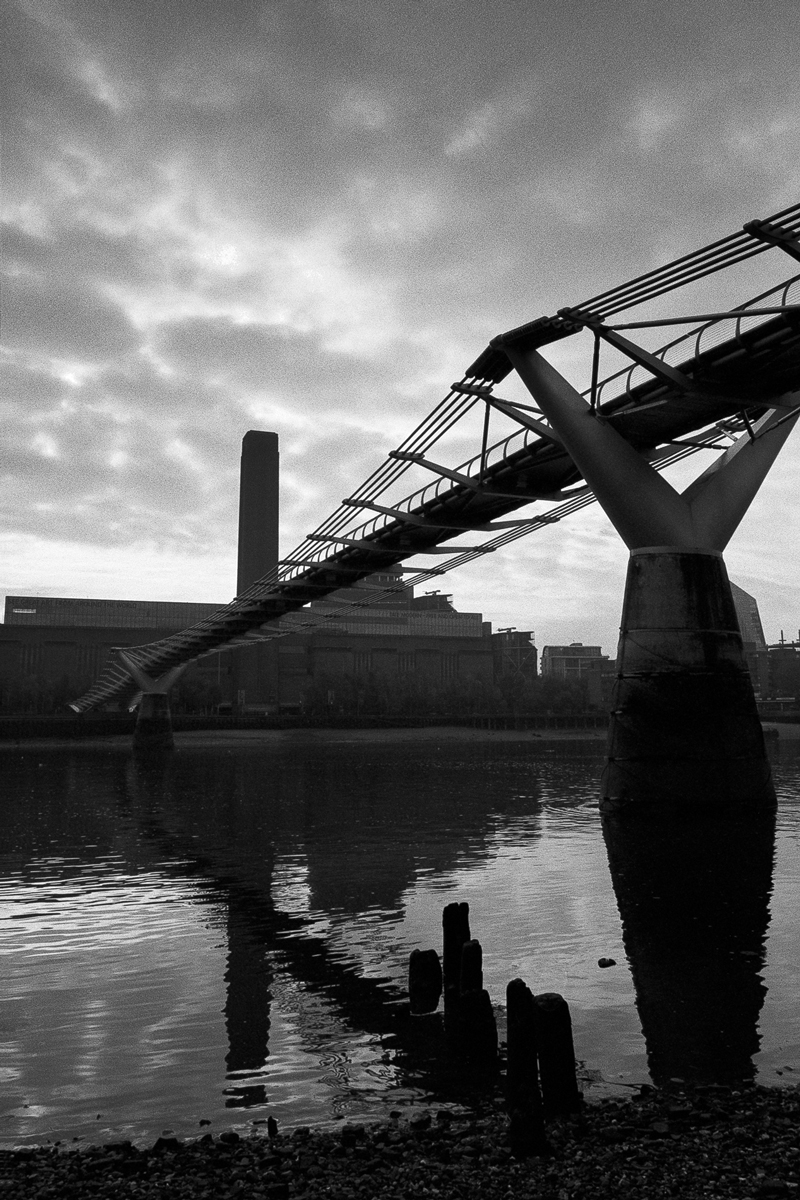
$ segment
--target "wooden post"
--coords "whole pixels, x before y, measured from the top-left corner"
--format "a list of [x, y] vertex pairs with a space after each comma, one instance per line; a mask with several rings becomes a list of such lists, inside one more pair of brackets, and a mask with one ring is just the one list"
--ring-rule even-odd
[[567, 1003], [560, 994], [544, 993], [534, 997], [535, 1030], [542, 1098], [544, 1113], [547, 1118], [577, 1112], [582, 1104], [582, 1095], [578, 1089], [570, 1012]]
[[[449, 988], [445, 981], [445, 1029], [449, 1039], [457, 1052], [472, 1063], [490, 1070], [496, 1069], [498, 1041], [496, 1023], [490, 997], [483, 987], [482, 950], [480, 942], [468, 938], [467, 905], [447, 906], [461, 911], [448, 914], [445, 909], [445, 930], [451, 920], [454, 927], [451, 931], [454, 945], [461, 940], [459, 971], [452, 967], [454, 982]], [[466, 933], [467, 940], [461, 941]]]
[[411, 1013], [416, 1015], [436, 1012], [442, 992], [442, 970], [438, 954], [435, 949], [425, 950], [414, 949], [411, 954], [409, 962], [409, 992]]
[[534, 998], [528, 986], [520, 979], [514, 979], [507, 986], [507, 1101], [510, 1121], [509, 1136], [512, 1153], [519, 1158], [549, 1153], [550, 1149], [545, 1135], [543, 1110], [538, 1074]]
[[488, 991], [481, 989], [460, 993], [457, 1021], [458, 1040], [464, 1056], [485, 1069], [496, 1069], [497, 1061], [498, 1038], [495, 1017]]
[[470, 940], [469, 917], [469, 907], [466, 902], [449, 904], [444, 907], [442, 920], [443, 926], [443, 977], [445, 1008], [445, 1017], [454, 1012], [458, 1005], [460, 986], [462, 946]]
[[479, 991], [483, 989], [482, 955], [482, 947], [478, 940], [472, 939], [464, 943], [461, 950], [460, 977], [459, 983], [461, 994], [472, 991]]

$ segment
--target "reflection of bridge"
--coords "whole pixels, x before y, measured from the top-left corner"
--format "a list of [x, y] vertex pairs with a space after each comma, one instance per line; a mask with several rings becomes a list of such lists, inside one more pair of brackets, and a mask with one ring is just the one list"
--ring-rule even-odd
[[[347, 950], [274, 901], [275, 868], [290, 846], [305, 859], [311, 921], [346, 913], [348, 927], [370, 911], [396, 916], [421, 872], [436, 879], [492, 861], [492, 841], [524, 818], [525, 840], [531, 845], [542, 837], [541, 802], [558, 785], [552, 762], [530, 756], [498, 773], [484, 768], [496, 761], [490, 747], [473, 746], [468, 783], [459, 745], [429, 751], [442, 769], [433, 782], [425, 759], [394, 772], [384, 750], [306, 744], [299, 756], [287, 747], [267, 754], [221, 756], [209, 750], [145, 764], [127, 760], [122, 792], [143, 844], [179, 875], [206, 881], [209, 902], [226, 904], [227, 951], [228, 1108], [261, 1104], [269, 1069], [270, 1014], [275, 973], [295, 980], [292, 1003], [299, 1014], [306, 994], [318, 996], [329, 1005], [328, 1019], [388, 1040], [405, 1085], [451, 1099], [463, 1094], [468, 1082], [456, 1072], [446, 1080], [440, 1055], [427, 1060], [428, 1042], [399, 1019], [406, 992], [390, 979], [399, 964], [388, 959], [385, 979], [366, 976], [356, 947]], [[604, 821], [603, 831], [652, 1077], [661, 1086], [673, 1077], [724, 1082], [752, 1078], [759, 1044], [758, 1020], [765, 994], [762, 977], [775, 844], [774, 814], [695, 814], [687, 827], [660, 813], [640, 822]], [[440, 816], [457, 792], [459, 819], [444, 825]], [[580, 791], [560, 796], [560, 803], [580, 803]]]
[[[225, 1059], [224, 1107], [250, 1109], [281, 1096], [280, 1039], [271, 1023], [281, 1013], [289, 1014], [301, 1053], [319, 1055], [318, 1013], [324, 1011], [324, 1030], [348, 1030], [380, 1038], [398, 1072], [391, 1087], [416, 1088], [441, 1100], [463, 1099], [471, 1086], [454, 1059], [428, 1053], [434, 1043], [406, 1023], [402, 963], [408, 950], [397, 931], [409, 897], [419, 882], [447, 878], [493, 904], [478, 880], [511, 838], [517, 855], [534, 863], [552, 798], [564, 811], [584, 803], [583, 767], [529, 747], [511, 761], [489, 744], [414, 747], [334, 746], [304, 741], [224, 755], [208, 747], [146, 761], [122, 754], [14, 757], [5, 788], [11, 798], [6, 841], [15, 850], [0, 866], [0, 876], [28, 881], [32, 912], [61, 891], [56, 882], [90, 869], [78, 892], [92, 901], [96, 863], [113, 862], [116, 877], [134, 882], [138, 873], [194, 883], [191, 903], [205, 907], [214, 928], [224, 928], [226, 1050], [211, 1044], [203, 1049], [210, 1077], [220, 1084]], [[773, 814], [695, 815], [687, 826], [650, 812], [646, 821], [602, 823], [652, 1076], [661, 1085], [674, 1076], [712, 1081], [752, 1078], [764, 990], [762, 978], [776, 827]], [[124, 1026], [111, 1004], [101, 1002], [91, 1017], [105, 1050], [95, 1069], [114, 1073], [123, 1052], [139, 1074], [140, 1029], [153, 1018], [137, 999]], [[49, 1028], [64, 1062], [84, 1043], [74, 1018]], [[22, 1018], [20, 1057], [48, 1055], [49, 1042], [37, 1043], [36, 1007]], [[530, 920], [530, 945], [564, 915], [558, 893]], [[45, 1104], [61, 1083], [45, 1068], [37, 1101]], [[285, 889], [286, 869], [302, 863], [300, 891]], [[502, 910], [485, 917], [496, 931], [504, 924]], [[204, 968], [210, 981], [220, 959], [213, 955]], [[159, 898], [171, 894], [157, 882]]]
[[[800, 275], [740, 305], [701, 315], [662, 315], [659, 297], [723, 272], [775, 246], [800, 261], [800, 204], [795, 206], [568, 310], [534, 321], [495, 338], [443, 400], [388, 459], [272, 573], [247, 588], [233, 602], [191, 628], [151, 644], [128, 649], [72, 707], [79, 713], [150, 683], [155, 687], [186, 663], [224, 647], [274, 638], [331, 619], [302, 611], [310, 601], [362, 580], [381, 568], [423, 555], [444, 555], [436, 567], [409, 565], [410, 586], [502, 547], [521, 536], [561, 520], [593, 501], [584, 459], [561, 429], [544, 390], [541, 396], [525, 364], [538, 348], [575, 335], [587, 334], [592, 385], [582, 394], [596, 426], [610, 427], [648, 464], [661, 469], [703, 449], [722, 449], [752, 445], [764, 438], [777, 448], [798, 415], [797, 389], [800, 382]], [[436, 461], [454, 437], [467, 430], [474, 421], [477, 453], [468, 461], [451, 468]], [[493, 390], [512, 371], [512, 360], [538, 402], [534, 406], [502, 399]], [[694, 326], [664, 347], [646, 348], [661, 326]], [[602, 357], [614, 359], [620, 370], [600, 379]], [[533, 502], [539, 507], [531, 516], [502, 519]], [[637, 321], [618, 323], [617, 313], [641, 308]], [[407, 493], [408, 480], [429, 479], [434, 479]], [[367, 604], [377, 592], [363, 584]], [[620, 529], [604, 495], [603, 504]], [[469, 546], [457, 539], [469, 532]], [[427, 457], [438, 442], [440, 454]]]

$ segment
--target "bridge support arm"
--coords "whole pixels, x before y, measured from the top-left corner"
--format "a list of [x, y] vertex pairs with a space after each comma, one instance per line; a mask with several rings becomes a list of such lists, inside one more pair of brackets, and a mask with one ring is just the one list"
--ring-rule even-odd
[[[618, 432], [594, 414], [587, 402], [538, 351], [520, 351], [509, 346], [506, 353], [575, 462], [630, 551], [643, 547], [668, 546], [689, 550], [722, 551], [739, 524], [800, 414], [800, 392], [781, 397], [780, 406], [767, 412], [753, 427], [753, 436], [745, 434], [680, 495]], [[797, 413], [786, 420], [786, 405], [798, 404]]]
[[542, 355], [535, 351], [518, 351], [511, 345], [506, 351], [511, 362], [568, 451], [628, 548], [640, 546], [690, 544], [692, 540], [689, 516], [685, 505], [675, 491], [642, 456], [609, 425], [596, 417], [585, 400]]
[[[697, 544], [723, 551], [749, 507], [800, 415], [800, 392], [787, 397], [781, 397], [781, 406], [770, 410], [752, 426], [753, 437], [745, 433], [682, 492], [682, 499], [690, 511]], [[788, 401], [797, 404], [797, 412], [786, 419], [784, 405]]]

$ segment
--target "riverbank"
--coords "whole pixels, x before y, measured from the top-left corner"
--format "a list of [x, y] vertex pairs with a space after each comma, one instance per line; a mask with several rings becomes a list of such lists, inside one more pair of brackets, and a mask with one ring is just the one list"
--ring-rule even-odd
[[542, 743], [576, 741], [605, 744], [606, 729], [558, 729], [543, 731], [524, 729], [492, 729], [457, 726], [422, 726], [424, 727], [371, 729], [351, 728], [304, 728], [281, 730], [254, 730], [194, 731], [175, 734], [175, 746], [244, 745], [263, 745], [287, 743], [388, 744], [425, 741], [437, 743], [478, 742], [527, 742]]
[[[249, 728], [175, 730], [174, 735], [175, 749], [263, 747], [291, 744], [389, 744], [424, 741], [446, 744], [462, 742], [523, 743], [540, 745], [544, 748], [549, 744], [582, 743], [602, 749], [606, 740], [606, 728], [498, 729], [437, 725], [425, 726], [370, 728], [298, 727], [279, 729]], [[91, 749], [131, 749], [132, 731], [78, 739], [53, 737], [0, 738], [0, 752], [17, 749], [44, 751], [78, 746]], [[800, 742], [800, 724], [764, 722], [765, 736], [772, 742]]]
[[[226, 729], [176, 730], [173, 735], [176, 750], [204, 748], [259, 748], [292, 744], [367, 744], [382, 745], [421, 741], [438, 743], [479, 742], [522, 742], [545, 746], [552, 743], [581, 742], [597, 745], [598, 749], [605, 744], [606, 729], [501, 730], [458, 726], [421, 726], [423, 727], [349, 728]], [[23, 749], [30, 751], [62, 750], [66, 748], [107, 749], [132, 749], [132, 731], [78, 739], [53, 737], [39, 738], [33, 737], [0, 739], [0, 752]]]
[[[213, 715], [207, 717], [178, 714], [172, 718], [175, 746], [266, 745], [283, 742], [386, 743], [413, 741], [497, 741], [501, 742], [540, 741], [580, 741], [605, 743], [608, 719], [598, 712], [567, 716], [508, 716], [419, 719], [405, 718], [331, 719], [290, 716], [253, 716], [237, 717]], [[0, 748], [61, 748], [80, 744], [92, 748], [130, 745], [136, 723], [134, 714], [94, 714], [88, 717], [0, 717]], [[771, 741], [800, 741], [800, 721], [762, 721], [765, 737]]]
[[780, 740], [793, 741], [800, 741], [800, 723], [796, 723], [769, 721], [764, 721], [762, 724], [765, 735], [775, 737]]
[[606, 1100], [548, 1126], [549, 1155], [515, 1159], [508, 1144], [508, 1123], [499, 1099], [476, 1112], [416, 1109], [410, 1120], [398, 1113], [389, 1122], [366, 1126], [342, 1125], [242, 1137], [232, 1132], [180, 1144], [167, 1130], [150, 1149], [120, 1143], [76, 1149], [73, 1145], [0, 1152], [0, 1196], [18, 1200], [60, 1200], [62, 1196], [187, 1200], [292, 1200], [372, 1198], [403, 1200], [429, 1195], [444, 1200], [480, 1195], [483, 1200], [572, 1200], [678, 1197], [682, 1200], [744, 1200], [797, 1195], [800, 1190], [800, 1092], [796, 1086], [785, 1088], [699, 1086], [686, 1089], [677, 1084], [670, 1092], [644, 1088], [630, 1098]]
[[[556, 714], [505, 714], [458, 716], [352, 716], [250, 713], [242, 714], [191, 714], [176, 712], [171, 717], [173, 732], [269, 731], [278, 732], [294, 730], [353, 730], [381, 732], [400, 729], [415, 730], [446, 728], [461, 728], [466, 730], [555, 732], [562, 730], [606, 730], [608, 718], [603, 712]], [[90, 713], [79, 716], [63, 714], [37, 715], [0, 715], [0, 742], [7, 740], [53, 739], [83, 741], [99, 737], [132, 735], [136, 724], [136, 713]]]

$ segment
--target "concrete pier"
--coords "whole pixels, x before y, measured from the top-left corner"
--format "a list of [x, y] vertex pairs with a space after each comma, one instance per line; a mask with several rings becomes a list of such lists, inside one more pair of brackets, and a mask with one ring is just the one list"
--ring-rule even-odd
[[775, 801], [765, 747], [725, 566], [720, 554], [645, 547], [630, 554], [610, 719], [606, 766], [602, 776], [601, 808], [612, 811], [631, 802], [692, 800], [703, 804]]
[[186, 664], [180, 664], [157, 678], [153, 678], [144, 671], [135, 659], [131, 650], [117, 647], [117, 654], [140, 689], [137, 717], [133, 738], [133, 748], [135, 752], [142, 754], [173, 750], [174, 746], [169, 699], [170, 690], [185, 669]]
[[141, 697], [133, 737], [133, 747], [136, 752], [147, 752], [170, 750], [174, 749], [174, 744], [168, 693], [163, 692], [144, 692]]

